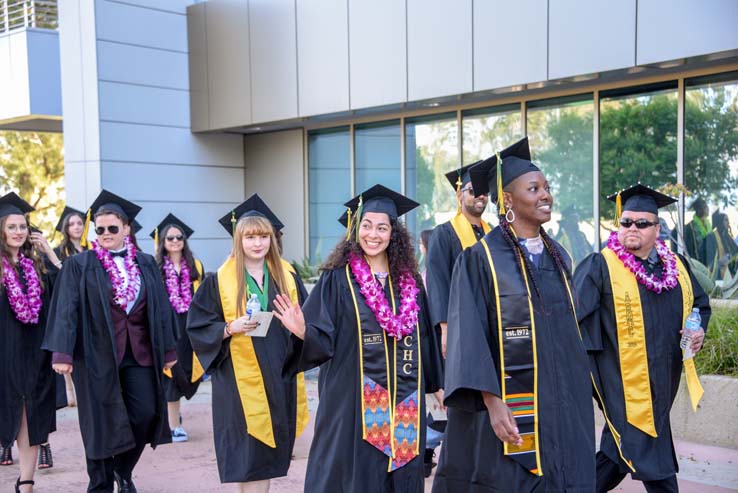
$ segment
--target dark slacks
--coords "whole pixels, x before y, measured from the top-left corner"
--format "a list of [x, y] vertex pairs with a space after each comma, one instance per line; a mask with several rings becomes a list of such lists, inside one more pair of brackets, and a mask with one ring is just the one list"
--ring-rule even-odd
[[153, 367], [141, 367], [129, 356], [128, 351], [119, 369], [119, 376], [122, 394], [135, 441], [135, 447], [115, 456], [97, 460], [87, 459], [87, 470], [90, 481], [87, 492], [112, 492], [114, 483], [114, 472], [122, 478], [130, 481], [133, 470], [153, 432], [156, 416], [156, 407], [158, 400], [155, 376]]
[[[596, 481], [598, 493], [604, 493], [613, 489], [618, 486], [628, 473], [621, 472], [618, 464], [614, 462], [601, 451], [596, 453]], [[648, 493], [678, 493], [679, 489], [676, 474], [671, 477], [659, 480], [646, 481], [642, 481], [645, 489]]]

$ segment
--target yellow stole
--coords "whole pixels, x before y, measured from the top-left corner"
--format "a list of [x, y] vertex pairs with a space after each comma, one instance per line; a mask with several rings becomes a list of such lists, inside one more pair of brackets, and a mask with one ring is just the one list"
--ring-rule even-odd
[[[197, 356], [193, 351], [191, 382], [193, 383], [199, 380], [205, 372]], [[193, 294], [196, 292], [200, 285], [203, 277], [203, 267], [201, 263], [198, 259], [195, 259], [195, 265], [196, 269], [199, 274], [199, 278], [193, 282]], [[172, 373], [170, 369], [164, 369], [163, 373], [172, 379]]]
[[[654, 420], [648, 365], [648, 359], [645, 336], [645, 327], [638, 284], [636, 278], [623, 264], [612, 250], [605, 248], [602, 253], [607, 265], [610, 276], [617, 330], [621, 376], [623, 384], [627, 421], [633, 426], [653, 437], [657, 437]], [[682, 328], [692, 310], [694, 299], [690, 278], [688, 273], [680, 258], [675, 257], [679, 273], [678, 283], [682, 291]], [[704, 392], [698, 378], [693, 359], [688, 359], [684, 364], [688, 388], [694, 411]]]
[[[235, 333], [231, 338], [230, 348], [232, 365], [249, 435], [272, 448], [276, 448], [271, 416], [262, 373], [251, 337]], [[225, 322], [229, 323], [237, 318], [237, 276], [235, 258], [229, 257], [217, 271], [220, 296]], [[304, 376], [300, 374], [297, 379], [297, 435], [301, 434], [307, 423], [308, 415]], [[283, 262], [283, 274], [288, 292], [293, 303], [298, 303], [296, 282]]]
[[[463, 249], [465, 249], [473, 245], [477, 242], [477, 239], [472, 226], [468, 219], [459, 211], [450, 222], [460, 241]], [[483, 231], [485, 235], [490, 231], [490, 227], [483, 219], [481, 223]]]

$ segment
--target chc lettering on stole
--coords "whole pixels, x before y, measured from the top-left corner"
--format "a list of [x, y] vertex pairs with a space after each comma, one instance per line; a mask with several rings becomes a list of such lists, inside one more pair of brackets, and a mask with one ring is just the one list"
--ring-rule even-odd
[[405, 348], [411, 348], [409, 349], [403, 349], [403, 361], [402, 370], [404, 374], [408, 375], [412, 374], [413, 366], [412, 362], [413, 360], [413, 354], [414, 350], [412, 349], [413, 341], [413, 335], [408, 335], [403, 338], [402, 342]]

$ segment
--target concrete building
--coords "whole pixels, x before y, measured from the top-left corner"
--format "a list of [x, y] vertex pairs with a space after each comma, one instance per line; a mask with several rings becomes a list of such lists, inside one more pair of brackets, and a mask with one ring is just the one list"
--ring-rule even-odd
[[[194, 227], [193, 247], [212, 271], [229, 249], [229, 238], [215, 220], [246, 196], [258, 191], [285, 223], [285, 256], [290, 259], [322, 258], [343, 233], [336, 219], [342, 212], [341, 202], [377, 181], [416, 198], [424, 205], [408, 219], [414, 232], [445, 219], [455, 208], [453, 193], [441, 173], [486, 156], [527, 133], [535, 156], [553, 183], [560, 208], [575, 207], [588, 242], [598, 245], [605, 233], [607, 213], [599, 198], [638, 165], [638, 178], [655, 186], [690, 184], [690, 102], [723, 96], [726, 111], [733, 111], [738, 91], [738, 4], [732, 0], [518, 0], [207, 0], [58, 0], [58, 30], [0, 27], [0, 98], [8, 98], [7, 87], [24, 98], [0, 99], [0, 127], [63, 120], [68, 201], [74, 206], [86, 206], [103, 186], [144, 206], [140, 219], [147, 232], [170, 210]], [[667, 133], [644, 131], [640, 140], [664, 152], [666, 165], [628, 164], [628, 153], [608, 154], [612, 142], [626, 145], [627, 125], [601, 120], [608, 112], [627, 107], [637, 112], [668, 108]], [[729, 195], [728, 181], [712, 185], [716, 202]], [[684, 202], [665, 218], [671, 227], [684, 217]], [[613, 160], [622, 159], [628, 173], [613, 171]], [[730, 152], [726, 151], [730, 177], [736, 171]], [[41, 71], [35, 63], [39, 51], [46, 57]], [[558, 211], [550, 229], [558, 233]]]

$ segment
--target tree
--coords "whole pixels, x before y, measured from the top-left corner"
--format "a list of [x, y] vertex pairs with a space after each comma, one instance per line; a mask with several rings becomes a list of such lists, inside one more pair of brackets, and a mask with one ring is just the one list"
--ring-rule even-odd
[[64, 175], [63, 142], [61, 134], [7, 131], [0, 133], [0, 191], [2, 195], [11, 191], [15, 192], [35, 208], [36, 212], [32, 213], [32, 222], [50, 238], [57, 220], [64, 207]]

